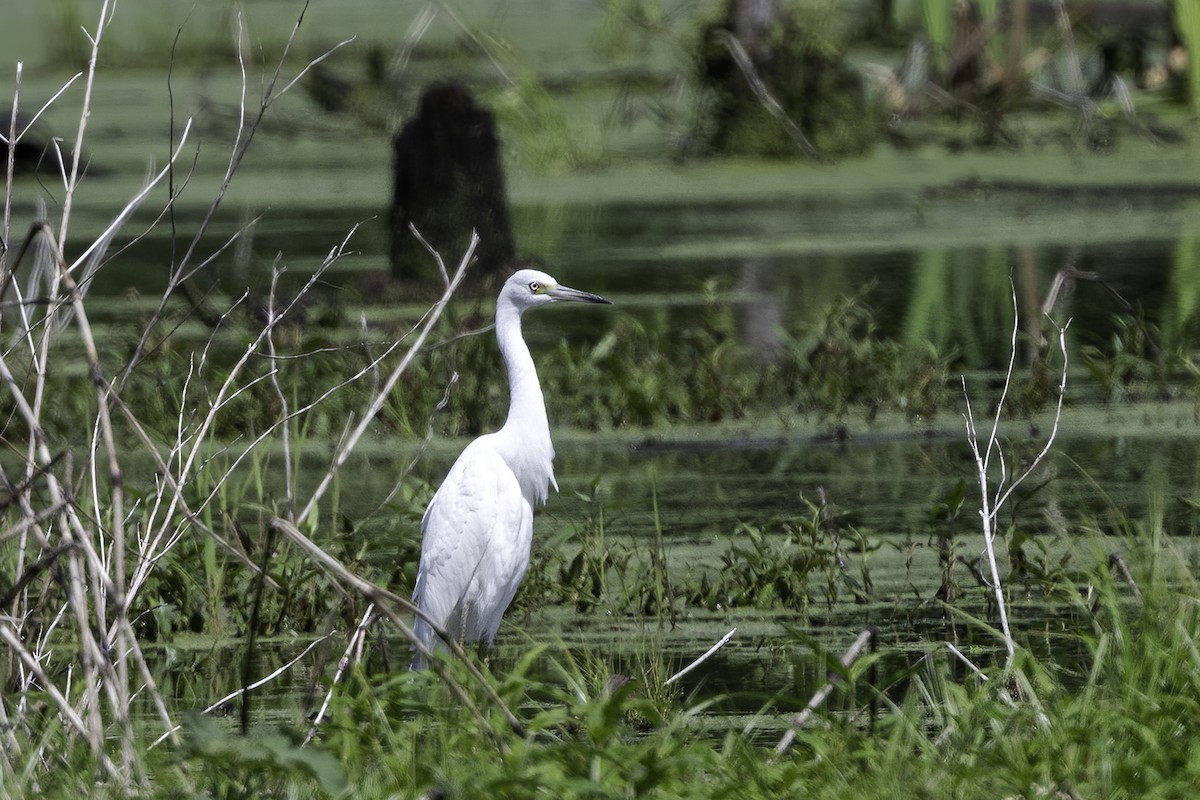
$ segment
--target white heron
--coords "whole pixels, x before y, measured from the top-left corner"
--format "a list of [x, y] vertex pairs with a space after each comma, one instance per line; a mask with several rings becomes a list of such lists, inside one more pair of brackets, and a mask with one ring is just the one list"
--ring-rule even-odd
[[[554, 454], [542, 392], [532, 357], [521, 333], [521, 315], [528, 309], [561, 301], [611, 303], [601, 296], [559, 285], [555, 279], [540, 270], [522, 269], [513, 274], [500, 290], [496, 307], [496, 334], [509, 382], [510, 404], [506, 422], [498, 431], [478, 437], [463, 450], [428, 506], [422, 520], [422, 552], [412, 600], [423, 613], [461, 641], [482, 641], [490, 645], [529, 565], [535, 503], [545, 503], [550, 483], [557, 489], [552, 462]], [[417, 639], [430, 651], [438, 644], [432, 627], [418, 616], [414, 628]], [[424, 667], [424, 659], [418, 650], [412, 665], [415, 670]]]

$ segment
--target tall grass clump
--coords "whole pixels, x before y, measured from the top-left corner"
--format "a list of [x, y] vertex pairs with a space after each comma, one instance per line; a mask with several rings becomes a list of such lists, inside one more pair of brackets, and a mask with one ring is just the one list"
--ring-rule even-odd
[[1187, 51], [1187, 85], [1190, 108], [1194, 116], [1200, 115], [1200, 60], [1197, 56], [1200, 52], [1200, 6], [1190, 0], [1174, 0], [1174, 20]]
[[1200, 590], [1169, 542], [1128, 542], [1140, 599], [1132, 594], [1127, 579], [1099, 558], [1069, 602], [1076, 628], [1069, 632], [1081, 655], [1067, 664], [1040, 658], [1021, 641], [1011, 661], [971, 663], [951, 647], [932, 642], [893, 687], [872, 686], [869, 654], [847, 667], [830, 665], [835, 691], [777, 756], [790, 716], [769, 710], [715, 733], [700, 724], [723, 701], [718, 697], [699, 704], [678, 693], [664, 698], [646, 675], [614, 680], [613, 664], [583, 664], [566, 649], [535, 648], [494, 681], [508, 706], [523, 709], [523, 735], [511, 736], [499, 717], [482, 726], [440, 697], [444, 689], [425, 675], [407, 673], [373, 677], [356, 670], [335, 702], [323, 740], [349, 772], [365, 777], [356, 789], [364, 798], [435, 793], [447, 796], [664, 797], [894, 797], [899, 786], [904, 794], [973, 798], [1065, 796], [1187, 796], [1198, 774], [1192, 752], [1200, 726], [1196, 712], [1200, 662], [1195, 658]]
[[[188, 183], [181, 167], [191, 159], [191, 121], [174, 121], [169, 161], [114, 215], [99, 237], [80, 249], [69, 237], [101, 48], [115, 23], [115, 3], [103, 2], [85, 36], [90, 49], [86, 67], [51, 98], [50, 106], [76, 81], [84, 87], [73, 149], [60, 152], [62, 194], [56, 222], [40, 211], [19, 246], [11, 247], [13, 211], [27, 192], [14, 178], [14, 152], [30, 128], [18, 112], [23, 64], [17, 66], [12, 117], [3, 121], [5, 180], [0, 283], [5, 302], [0, 312], [0, 363], [7, 455], [0, 463], [5, 502], [0, 510], [0, 559], [7, 579], [0, 584], [0, 681], [0, 785], [13, 794], [83, 796], [97, 779], [106, 792], [141, 794], [175, 780], [190, 795], [203, 785], [202, 772], [187, 763], [236, 759], [248, 771], [269, 769], [268, 790], [293, 772], [307, 774], [327, 789], [340, 786], [336, 770], [306, 770], [318, 756], [298, 753], [290, 739], [261, 740], [258, 749], [224, 745], [206, 722], [181, 726], [179, 707], [160, 691], [146, 649], [186, 628], [215, 636], [244, 635], [250, 643], [236, 692], [211, 706], [239, 705], [246, 730], [253, 688], [280, 674], [257, 675], [250, 657], [257, 632], [288, 628], [287, 616], [302, 611], [324, 628], [318, 644], [338, 625], [345, 599], [294, 543], [329, 537], [340, 471], [437, 324], [473, 253], [474, 242], [454, 271], [438, 261], [444, 279], [443, 296], [410, 329], [336, 378], [304, 384], [286, 376], [312, 368], [283, 350], [290, 315], [346, 251], [353, 233], [331, 243], [323, 261], [290, 300], [280, 300], [278, 268], [262, 307], [247, 315], [247, 294], [217, 313], [207, 338], [178, 350], [170, 320], [189, 279], [247, 232], [243, 228], [211, 254], [201, 245], [266, 114], [315, 62], [283, 74], [302, 13], [276, 66], [262, 74], [258, 98], [250, 96], [247, 32], [238, 16], [236, 44], [242, 78], [239, 124], [218, 188], [188, 241], [178, 229], [166, 289], [142, 325], [118, 350], [97, 338], [87, 293], [97, 274], [121, 256], [109, 252], [113, 239], [139, 208], [167, 195], [155, 218], [174, 222], [174, 203]], [[299, 453], [326, 401], [356, 385], [359, 404], [313, 483], [299, 476]], [[146, 754], [162, 741], [176, 754], [167, 775], [149, 775], [162, 758]], [[254, 392], [267, 409], [253, 426], [238, 425]], [[379, 593], [376, 606], [395, 616], [389, 594]], [[235, 797], [226, 779], [210, 793]], [[152, 403], [145, 388], [165, 377]], [[239, 326], [244, 316], [260, 320], [247, 332]], [[86, 370], [69, 367], [82, 354]], [[216, 355], [233, 338], [233, 352]]]

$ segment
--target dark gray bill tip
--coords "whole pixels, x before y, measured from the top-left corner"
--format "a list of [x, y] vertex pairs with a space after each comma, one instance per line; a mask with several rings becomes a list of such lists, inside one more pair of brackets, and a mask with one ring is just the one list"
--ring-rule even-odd
[[546, 292], [556, 300], [565, 301], [585, 302], [596, 304], [612, 304], [612, 302], [606, 298], [596, 294], [563, 286], [557, 286]]

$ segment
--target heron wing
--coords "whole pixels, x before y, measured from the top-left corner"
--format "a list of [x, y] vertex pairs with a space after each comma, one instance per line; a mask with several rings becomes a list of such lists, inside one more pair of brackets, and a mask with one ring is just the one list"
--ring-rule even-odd
[[[512, 597], [511, 584], [519, 582], [528, 556], [528, 536], [523, 536], [524, 518], [528, 515], [530, 535], [532, 516], [513, 471], [486, 438], [481, 436], [464, 450], [428, 506], [422, 521], [423, 538], [421, 559], [414, 592], [414, 602], [430, 617], [460, 639], [490, 638], [496, 630], [486, 630], [488, 622], [499, 617]], [[419, 619], [416, 628], [419, 638], [431, 648], [436, 638], [429, 626]], [[519, 558], [523, 538], [525, 558]]]

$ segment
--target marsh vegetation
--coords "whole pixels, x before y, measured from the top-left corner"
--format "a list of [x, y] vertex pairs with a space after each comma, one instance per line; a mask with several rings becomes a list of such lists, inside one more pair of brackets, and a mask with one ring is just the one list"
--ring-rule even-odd
[[[725, 796], [1190, 796], [1197, 779], [1197, 484], [1200, 480], [1196, 195], [1194, 147], [1136, 134], [1149, 116], [1189, 131], [1194, 110], [1166, 88], [1130, 94], [1134, 109], [1093, 101], [1087, 119], [1123, 118], [1129, 126], [1116, 149], [1090, 147], [1079, 104], [1017, 111], [1004, 119], [1027, 134], [1017, 147], [946, 155], [946, 140], [971, 137], [979, 118], [932, 111], [890, 123], [940, 131], [936, 139], [835, 164], [704, 159], [688, 147], [698, 95], [678, 50], [705, 22], [689, 9], [616, 2], [581, 13], [515, 4], [510, 16], [433, 4], [378, 34], [380, 8], [364, 0], [282, 21], [277, 4], [166, 11], [83, 3], [4, 11], [3, 51], [19, 53], [5, 140], [36, 136], [18, 116], [68, 136], [43, 145], [50, 172], [7, 173], [0, 261], [4, 454], [0, 456], [0, 796]], [[449, 72], [473, 83], [500, 121], [519, 249], [545, 258], [559, 278], [612, 296], [615, 314], [548, 315], [530, 332], [558, 448], [559, 493], [537, 516], [534, 561], [492, 653], [450, 652], [425, 674], [405, 671], [421, 512], [465, 437], [496, 427], [506, 399], [484, 301], [457, 291], [473, 252], [443, 253], [436, 302], [419, 303], [386, 277], [387, 136], [414, 107], [420, 83]], [[309, 80], [363, 72], [338, 114], [320, 110]], [[928, 2], [897, 15], [937, 41]], [[370, 80], [383, 49], [404, 82]], [[18, 27], [44, 34], [44, 50], [22, 56]], [[839, 31], [852, 61], [880, 55]]]

